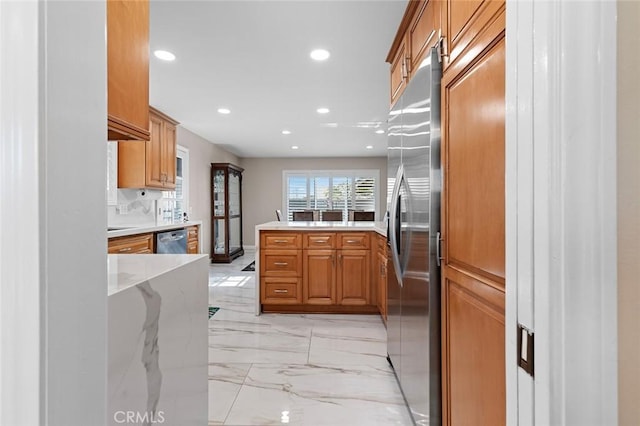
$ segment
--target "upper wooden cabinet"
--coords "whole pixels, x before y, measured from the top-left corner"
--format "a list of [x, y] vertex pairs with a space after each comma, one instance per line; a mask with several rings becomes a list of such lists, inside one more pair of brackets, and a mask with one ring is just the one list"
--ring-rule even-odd
[[179, 123], [161, 112], [151, 107], [147, 107], [149, 112], [149, 119], [151, 131], [151, 139], [143, 143], [136, 141], [118, 141], [118, 188], [151, 188], [169, 190], [175, 188], [176, 178], [176, 127]]
[[436, 46], [445, 32], [443, 26], [447, 4], [444, 0], [410, 1], [404, 15], [386, 61], [391, 64], [390, 76], [391, 86], [391, 104], [395, 103], [421, 62], [428, 54], [430, 48]]
[[107, 52], [108, 100], [108, 140], [150, 140], [149, 122], [149, 0], [107, 0]]

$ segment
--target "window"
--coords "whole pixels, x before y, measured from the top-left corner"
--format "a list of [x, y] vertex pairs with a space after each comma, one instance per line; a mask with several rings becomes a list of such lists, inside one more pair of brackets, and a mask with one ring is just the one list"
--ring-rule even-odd
[[377, 202], [379, 170], [336, 170], [334, 171], [283, 171], [284, 196], [283, 209], [288, 220], [292, 220], [293, 212], [311, 209], [323, 211], [328, 210], [343, 210], [343, 217], [347, 219], [349, 210], [360, 210], [377, 212]]
[[184, 216], [188, 211], [188, 193], [189, 153], [188, 149], [178, 145], [177, 149], [176, 170], [176, 186], [174, 191], [162, 191], [162, 198], [159, 202], [158, 216], [158, 223], [174, 223], [184, 221]]

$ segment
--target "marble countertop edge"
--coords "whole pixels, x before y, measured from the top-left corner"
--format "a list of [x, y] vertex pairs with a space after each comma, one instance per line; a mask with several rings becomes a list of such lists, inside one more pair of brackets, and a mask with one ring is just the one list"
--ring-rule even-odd
[[180, 222], [171, 224], [155, 225], [113, 225], [114, 228], [122, 228], [111, 231], [107, 231], [107, 237], [110, 238], [153, 232], [163, 231], [182, 228], [190, 226], [198, 226], [202, 227], [202, 220], [193, 220], [195, 221]]
[[361, 231], [373, 231], [383, 236], [386, 236], [386, 223], [381, 221], [375, 222], [324, 222], [303, 222], [299, 221], [295, 222], [282, 222], [274, 221], [261, 224], [255, 227], [256, 231], [269, 230], [313, 231], [325, 231], [338, 232]]
[[208, 254], [109, 254], [107, 263], [108, 267], [108, 296], [113, 295], [186, 265], [195, 262], [205, 259], [208, 263]]

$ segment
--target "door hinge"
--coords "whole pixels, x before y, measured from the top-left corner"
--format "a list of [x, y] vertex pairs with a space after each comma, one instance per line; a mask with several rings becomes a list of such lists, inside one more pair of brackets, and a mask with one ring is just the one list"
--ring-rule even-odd
[[518, 324], [517, 329], [518, 336], [517, 337], [517, 354], [518, 366], [520, 367], [531, 376], [534, 377], [534, 332], [529, 330], [520, 324]]
[[438, 56], [440, 63], [444, 63], [444, 58], [449, 56], [447, 50], [446, 52], [446, 47], [445, 38], [440, 33], [436, 48]]

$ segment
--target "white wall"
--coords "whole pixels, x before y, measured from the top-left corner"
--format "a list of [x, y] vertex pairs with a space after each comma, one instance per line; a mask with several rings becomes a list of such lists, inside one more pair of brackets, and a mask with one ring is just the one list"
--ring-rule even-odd
[[211, 253], [211, 213], [210, 164], [215, 162], [239, 164], [238, 157], [179, 125], [177, 131], [177, 143], [189, 149], [189, 202], [191, 209], [190, 220], [202, 220], [202, 244], [201, 253]]
[[275, 209], [282, 209], [283, 185], [282, 178], [284, 170], [329, 170], [374, 169], [380, 170], [380, 194], [378, 203], [380, 215], [386, 211], [386, 197], [387, 161], [386, 157], [357, 157], [352, 158], [241, 158], [241, 165], [245, 170], [243, 174], [242, 200], [243, 204], [243, 240], [245, 246], [255, 246], [255, 225], [276, 220]]
[[619, 425], [624, 426], [640, 425], [640, 272], [640, 167], [640, 102], [640, 30], [638, 26], [640, 19], [640, 2], [632, 1], [618, 1], [617, 76], [618, 145], [617, 150], [618, 172], [617, 176], [618, 238], [618, 343], [619, 369], [618, 373], [619, 417]]
[[1, 205], [0, 309], [0, 425], [104, 425], [106, 418], [106, 303], [107, 299], [106, 184], [106, 89], [105, 2], [0, 2], [0, 67], [2, 154], [0, 158], [2, 201]]

